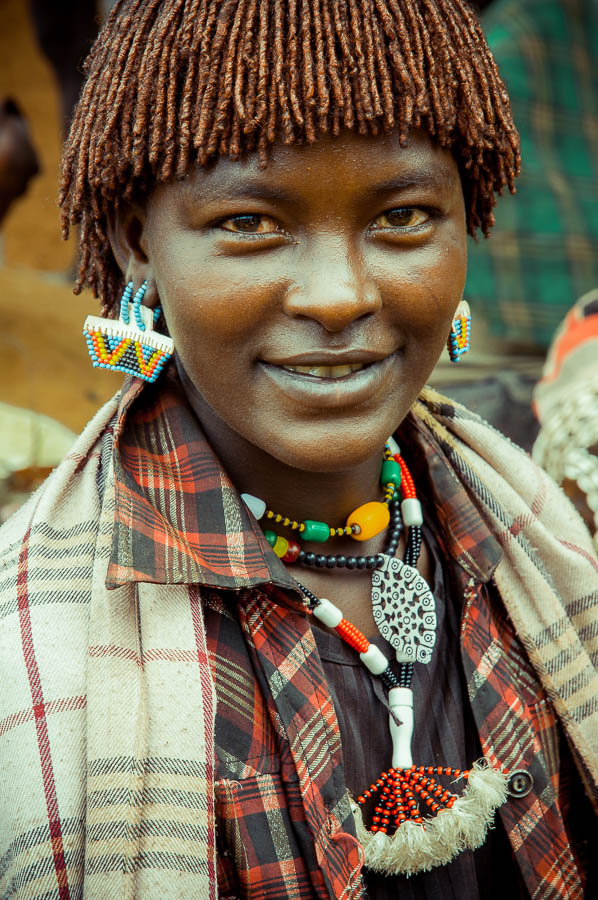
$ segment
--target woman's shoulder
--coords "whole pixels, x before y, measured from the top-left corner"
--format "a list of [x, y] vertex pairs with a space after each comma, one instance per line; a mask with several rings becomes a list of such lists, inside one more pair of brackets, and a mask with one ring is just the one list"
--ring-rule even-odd
[[563, 491], [545, 471], [537, 465], [531, 456], [475, 413], [431, 389], [425, 389], [413, 409], [415, 421], [422, 427], [443, 454], [457, 479], [461, 482], [492, 526], [492, 530], [504, 539], [505, 532], [548, 533], [558, 542], [577, 542], [581, 550], [595, 558], [595, 552], [585, 524]]
[[85, 538], [91, 540], [98, 527], [104, 489], [110, 471], [112, 447], [112, 426], [119, 403], [116, 396], [106, 403], [90, 421], [61, 462], [38, 489], [0, 528], [0, 603], [3, 609], [8, 595], [16, 589], [25, 563], [29, 572], [43, 559], [57, 567], [60, 560], [72, 559], [74, 548], [80, 549]]

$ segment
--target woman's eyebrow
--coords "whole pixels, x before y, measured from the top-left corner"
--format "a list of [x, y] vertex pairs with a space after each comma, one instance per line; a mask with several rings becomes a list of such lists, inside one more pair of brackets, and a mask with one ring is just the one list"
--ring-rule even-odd
[[240, 199], [268, 200], [282, 202], [292, 201], [295, 197], [289, 192], [271, 184], [263, 184], [249, 179], [236, 181], [231, 184], [223, 185], [205, 183], [193, 185], [193, 194], [202, 200], [211, 199], [223, 201], [232, 201]]
[[385, 181], [376, 183], [371, 189], [373, 193], [380, 194], [391, 193], [408, 189], [414, 187], [430, 187], [444, 189], [452, 187], [452, 179], [450, 173], [436, 170], [422, 170], [415, 172], [411, 172], [401, 176], [394, 177]]

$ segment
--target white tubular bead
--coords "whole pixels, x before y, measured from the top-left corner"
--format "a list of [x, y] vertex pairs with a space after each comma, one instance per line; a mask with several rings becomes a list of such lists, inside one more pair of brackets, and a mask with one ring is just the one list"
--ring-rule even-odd
[[412, 498], [407, 498], [401, 502], [401, 512], [404, 526], [406, 527], [423, 525], [423, 518], [422, 509], [419, 500]]
[[398, 444], [392, 436], [390, 436], [387, 441], [388, 446], [393, 456], [399, 454], [400, 456], [400, 448]]
[[378, 675], [385, 671], [389, 664], [388, 660], [379, 648], [373, 644], [370, 643], [367, 651], [359, 654], [361, 660], [364, 664], [374, 675]]
[[340, 623], [343, 618], [342, 611], [326, 598], [322, 598], [317, 606], [314, 608], [313, 613], [323, 624], [330, 628], [336, 628]]
[[413, 707], [413, 692], [411, 688], [399, 687], [394, 687], [389, 690], [388, 700], [391, 707], [398, 706], [404, 706]]
[[259, 498], [247, 493], [242, 493], [241, 498], [254, 516], [258, 521], [262, 518], [266, 510], [266, 503]]
[[393, 744], [392, 763], [393, 768], [400, 769], [408, 768], [413, 764], [411, 750], [411, 741], [413, 730], [413, 695], [411, 689], [398, 687], [389, 690], [389, 702], [391, 709], [400, 721], [400, 726], [394, 721], [393, 714], [389, 715], [389, 726]]

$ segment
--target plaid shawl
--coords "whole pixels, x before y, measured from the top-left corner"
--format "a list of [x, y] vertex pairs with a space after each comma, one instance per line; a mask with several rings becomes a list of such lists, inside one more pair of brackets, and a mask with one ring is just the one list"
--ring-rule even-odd
[[[2, 693], [0, 697], [0, 893], [2, 897], [80, 897], [209, 898], [217, 895], [214, 809], [214, 687], [207, 655], [200, 589], [192, 584], [123, 583], [109, 590], [105, 587], [115, 522], [112, 432], [120, 428], [116, 401], [111, 401], [96, 415], [58, 469], [0, 533], [0, 581]], [[478, 419], [431, 392], [424, 392], [414, 408], [415, 418], [441, 447], [505, 552], [494, 576], [503, 601], [544, 687], [557, 710], [593, 802], [598, 807], [598, 678], [594, 666], [597, 649], [598, 567], [586, 529], [553, 483], [524, 455]], [[229, 482], [221, 492], [226, 520], [247, 519], [247, 514]], [[320, 836], [319, 859], [334, 854], [348, 837], [331, 831]], [[235, 578], [256, 582], [255, 562], [237, 559]], [[358, 896], [358, 882], [345, 896]], [[132, 511], [119, 508], [120, 521]]]

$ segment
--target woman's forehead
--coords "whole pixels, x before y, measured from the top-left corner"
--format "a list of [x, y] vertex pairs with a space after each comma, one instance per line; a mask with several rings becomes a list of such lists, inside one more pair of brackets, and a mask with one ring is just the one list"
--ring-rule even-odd
[[307, 190], [318, 189], [324, 194], [330, 192], [380, 194], [420, 187], [447, 191], [460, 184], [458, 168], [451, 153], [437, 144], [424, 131], [412, 131], [405, 146], [401, 146], [398, 133], [374, 136], [344, 132], [337, 137], [325, 136], [308, 145], [274, 145], [266, 167], [261, 166], [256, 154], [241, 160], [221, 159], [209, 167], [192, 169], [181, 184], [183, 192], [191, 198], [205, 199], [213, 196], [223, 200], [240, 197], [284, 202], [296, 199]]

